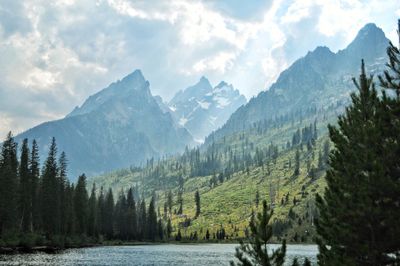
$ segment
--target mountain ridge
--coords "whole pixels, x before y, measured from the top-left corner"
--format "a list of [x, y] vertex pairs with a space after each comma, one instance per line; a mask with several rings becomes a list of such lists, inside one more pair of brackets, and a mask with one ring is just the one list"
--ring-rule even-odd
[[47, 146], [51, 138], [55, 136], [60, 151], [65, 151], [68, 157], [71, 170], [69, 176], [72, 180], [82, 173], [89, 175], [95, 175], [116, 169], [144, 163], [152, 157], [158, 157], [183, 151], [185, 147], [193, 145], [193, 139], [187, 130], [176, 124], [171, 115], [162, 111], [159, 106], [156, 99], [151, 95], [150, 84], [144, 77], [139, 69], [118, 81], [112, 83], [107, 87], [89, 97], [81, 106], [76, 108], [64, 118], [43, 123], [16, 136], [16, 140], [20, 141], [24, 138], [34, 139], [38, 142], [42, 161], [47, 153]]
[[358, 74], [361, 59], [365, 60], [368, 71], [374, 74], [384, 69], [386, 50], [389, 42], [381, 28], [372, 23], [367, 23], [358, 33], [354, 40], [348, 44], [346, 48], [335, 53], [327, 47], [319, 46], [294, 62], [288, 68], [281, 72], [276, 81], [267, 89], [261, 92], [247, 103], [232, 114], [226, 123], [207, 138], [209, 143], [214, 139], [235, 132], [242, 130], [253, 123], [263, 120], [273, 119], [283, 115], [290, 115], [296, 112], [301, 112], [304, 107], [322, 108], [334, 103], [348, 100], [348, 96], [352, 89], [352, 77]]

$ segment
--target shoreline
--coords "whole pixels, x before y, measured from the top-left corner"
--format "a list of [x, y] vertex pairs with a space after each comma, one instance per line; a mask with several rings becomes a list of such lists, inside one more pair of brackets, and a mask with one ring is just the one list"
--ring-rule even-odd
[[[109, 242], [90, 244], [63, 247], [49, 246], [44, 246], [24, 247], [20, 246], [12, 247], [0, 247], [0, 255], [15, 255], [20, 254], [39, 253], [56, 254], [56, 253], [71, 249], [78, 249], [100, 247], [107, 247], [130, 246], [137, 246], [160, 245], [199, 245], [214, 244], [221, 245], [232, 244], [240, 245], [239, 241], [222, 241], [224, 242], [216, 241], [201, 241], [197, 242], [185, 241], [156, 242], [113, 242]], [[318, 245], [315, 243], [287, 243], [287, 245]], [[280, 244], [282, 243], [269, 243], [273, 245]]]

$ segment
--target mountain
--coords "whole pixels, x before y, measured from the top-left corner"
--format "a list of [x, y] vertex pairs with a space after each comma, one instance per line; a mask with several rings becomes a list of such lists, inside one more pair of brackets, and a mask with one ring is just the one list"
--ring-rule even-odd
[[364, 26], [358, 33], [356, 37], [346, 48], [335, 53], [326, 47], [318, 47], [293, 63], [290, 67], [281, 73], [276, 81], [268, 90], [264, 91], [234, 112], [225, 125], [214, 133], [208, 141], [242, 130], [253, 123], [286, 115], [290, 116], [296, 113], [306, 112], [311, 108], [322, 109], [334, 104], [348, 102], [350, 92], [354, 90], [351, 79], [359, 74], [361, 59], [365, 60], [368, 73], [378, 73], [385, 67], [386, 51], [389, 41], [385, 36], [384, 32], [374, 24], [370, 23]]
[[[290, 242], [312, 242], [316, 235], [314, 218], [318, 216], [314, 195], [323, 193], [326, 187], [325, 172], [328, 168], [327, 162], [330, 146], [327, 125], [336, 123], [338, 114], [342, 113], [349, 100], [349, 93], [356, 89], [350, 78], [358, 76], [360, 72], [361, 58], [365, 58], [368, 68], [368, 73], [381, 73], [386, 59], [385, 51], [388, 41], [381, 30], [373, 24], [368, 24], [360, 31], [355, 39], [344, 49], [335, 53], [324, 47], [319, 47], [298, 60], [282, 73], [273, 85], [236, 111], [222, 128], [209, 136], [204, 144], [175, 157], [166, 158], [141, 168], [128, 169], [93, 178], [89, 183], [89, 187], [94, 182], [97, 186], [110, 187], [117, 191], [124, 187], [138, 184], [138, 189], [148, 198], [157, 194], [159, 207], [168, 201], [168, 193], [173, 194], [172, 209], [168, 216], [171, 220], [176, 233], [179, 228], [186, 238], [197, 233], [202, 240], [206, 231], [218, 234], [223, 227], [230, 239], [241, 239], [247, 235], [249, 222], [253, 211], [259, 210], [258, 201], [266, 198], [274, 210], [274, 235], [279, 242], [283, 237]], [[206, 79], [202, 79], [198, 84], [178, 94], [177, 99], [190, 98], [193, 91], [207, 94], [211, 86]], [[197, 217], [194, 195], [197, 190], [201, 195], [201, 214]]]
[[69, 161], [70, 177], [75, 178], [78, 174], [85, 173], [90, 176], [115, 169], [139, 164], [144, 162], [151, 157], [158, 157], [183, 151], [186, 145], [191, 145], [193, 140], [187, 130], [175, 123], [170, 114], [161, 110], [155, 97], [151, 95], [149, 82], [145, 80], [140, 70], [137, 70], [120, 80], [111, 84], [106, 88], [88, 98], [81, 107], [77, 107], [63, 119], [44, 123], [16, 136], [16, 140], [20, 142], [23, 138], [36, 139], [38, 143], [43, 157], [45, 157], [50, 139], [54, 136], [57, 142], [59, 151], [65, 151]]
[[242, 105], [246, 103], [246, 98], [230, 85], [223, 81], [213, 88], [208, 80], [204, 77], [202, 77], [197, 84], [177, 93], [169, 103], [169, 106], [172, 114], [180, 125], [185, 127], [194, 137], [197, 141], [202, 142], [207, 135], [223, 125], [234, 111]]

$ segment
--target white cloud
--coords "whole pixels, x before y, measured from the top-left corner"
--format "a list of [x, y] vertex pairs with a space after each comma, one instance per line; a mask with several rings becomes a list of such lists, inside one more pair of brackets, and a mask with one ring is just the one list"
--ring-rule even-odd
[[246, 8], [250, 3], [231, 5], [228, 12], [223, 12], [231, 2], [195, 1], [180, 0], [164, 1], [99, 0], [95, 1], [59, 0], [50, 2], [43, 0], [26, 0], [22, 1], [4, 0], [0, 5], [0, 76], [0, 135], [11, 129], [19, 132], [39, 122], [62, 117], [91, 94], [138, 68], [142, 69], [151, 86], [153, 92], [167, 98], [172, 96], [175, 92], [192, 84], [203, 74], [215, 83], [225, 79], [241, 90], [248, 98], [267, 88], [277, 77], [279, 73], [296, 59], [319, 45], [326, 45], [335, 50], [343, 48], [366, 22], [375, 22], [384, 29], [392, 40], [397, 41], [395, 33], [396, 19], [400, 14], [397, 0], [387, 0], [384, 4], [378, 0], [274, 0], [262, 5]]

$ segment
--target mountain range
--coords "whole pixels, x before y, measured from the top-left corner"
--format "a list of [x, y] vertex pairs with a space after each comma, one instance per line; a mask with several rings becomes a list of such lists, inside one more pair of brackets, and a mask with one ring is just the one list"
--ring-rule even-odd
[[[240, 105], [245, 103], [246, 99], [230, 85], [222, 82], [213, 89], [206, 78], [201, 78], [200, 82], [182, 92], [178, 92], [169, 105], [164, 103], [161, 97], [152, 95], [150, 89], [150, 83], [146, 81], [140, 70], [136, 70], [121, 80], [111, 84], [106, 88], [91, 96], [79, 107], [77, 107], [64, 118], [59, 120], [43, 123], [15, 137], [19, 143], [25, 138], [34, 139], [38, 142], [42, 161], [44, 161], [51, 138], [55, 137], [60, 151], [65, 151], [69, 160], [69, 176], [72, 180], [82, 173], [91, 176], [100, 174], [116, 169], [143, 164], [149, 159], [176, 154], [203, 141], [208, 134], [224, 124], [229, 117]], [[195, 143], [193, 136], [197, 139]]]
[[293, 63], [290, 67], [282, 72], [274, 83], [269, 88], [250, 100], [248, 104], [241, 107], [232, 115], [224, 126], [212, 134], [208, 139], [208, 143], [218, 138], [240, 131], [256, 122], [270, 119], [274, 119], [284, 115], [292, 115], [296, 113], [303, 112], [310, 108], [323, 109], [332, 105], [349, 101], [349, 95], [354, 89], [352, 78], [358, 75], [362, 59], [365, 60], [367, 71], [372, 74], [381, 73], [385, 66], [386, 52], [389, 41], [382, 30], [373, 23], [368, 23], [360, 30], [355, 38], [346, 48], [335, 53], [326, 47], [318, 47]]
[[187, 145], [193, 145], [193, 138], [187, 130], [176, 123], [170, 114], [161, 110], [156, 98], [151, 95], [149, 82], [145, 80], [140, 70], [137, 70], [120, 80], [111, 84], [106, 88], [88, 98], [81, 107], [77, 107], [63, 119], [44, 123], [37, 126], [17, 136], [15, 140], [20, 141], [24, 138], [36, 139], [43, 157], [47, 154], [48, 145], [52, 137], [56, 138], [58, 149], [66, 152], [69, 163], [69, 178], [74, 179], [78, 174], [96, 175], [119, 168], [140, 164], [152, 157], [158, 157], [183, 151]]
[[88, 98], [81, 106], [76, 108], [63, 119], [43, 123], [17, 136], [15, 140], [20, 141], [24, 138], [36, 139], [44, 160], [51, 137], [55, 136], [59, 149], [67, 152], [71, 179], [82, 173], [92, 176], [116, 169], [142, 164], [150, 158], [157, 158], [182, 152], [187, 147], [193, 146], [206, 139], [206, 146], [217, 139], [240, 131], [257, 122], [303, 112], [310, 108], [323, 109], [338, 103], [342, 104], [349, 100], [349, 93], [353, 91], [352, 78], [357, 75], [362, 57], [365, 61], [369, 73], [376, 73], [384, 69], [385, 51], [389, 41], [381, 29], [374, 24], [368, 24], [359, 31], [356, 37], [346, 48], [335, 53], [326, 47], [318, 47], [293, 63], [290, 67], [281, 73], [276, 81], [271, 87], [252, 99], [246, 105], [246, 98], [226, 82], [221, 82], [214, 88], [204, 76], [198, 83], [179, 92], [166, 104], [161, 97], [151, 95], [149, 82], [145, 80], [139, 69]]

